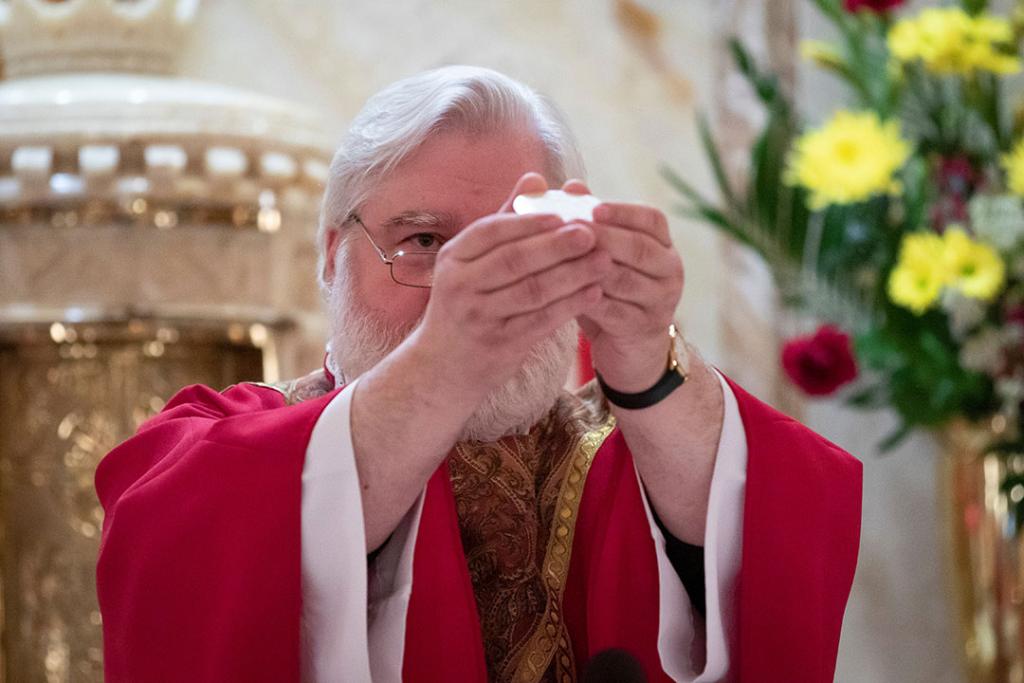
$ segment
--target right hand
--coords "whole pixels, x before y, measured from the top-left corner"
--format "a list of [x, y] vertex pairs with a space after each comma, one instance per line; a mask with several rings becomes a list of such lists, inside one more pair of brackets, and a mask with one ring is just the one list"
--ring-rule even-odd
[[517, 215], [511, 211], [512, 200], [521, 193], [544, 192], [548, 183], [537, 173], [526, 173], [500, 210], [470, 224], [440, 249], [435, 266], [432, 292], [421, 324], [413, 334], [417, 344], [423, 344], [443, 368], [445, 381], [454, 382], [459, 391], [481, 397], [517, 372], [534, 345], [599, 302], [603, 294], [599, 283], [613, 267], [610, 255], [598, 248], [593, 230], [583, 223], [564, 223], [556, 214]]

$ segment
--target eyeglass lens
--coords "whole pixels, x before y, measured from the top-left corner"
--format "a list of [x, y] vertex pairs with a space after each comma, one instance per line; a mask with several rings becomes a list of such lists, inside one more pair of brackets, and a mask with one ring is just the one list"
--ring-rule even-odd
[[392, 262], [392, 275], [395, 281], [404, 285], [419, 287], [428, 287], [432, 285], [434, 267], [436, 259], [436, 253], [430, 252], [404, 252], [394, 256]]

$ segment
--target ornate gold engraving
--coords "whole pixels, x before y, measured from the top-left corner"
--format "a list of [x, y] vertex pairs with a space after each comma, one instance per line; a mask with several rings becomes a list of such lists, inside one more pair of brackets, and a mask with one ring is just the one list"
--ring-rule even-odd
[[232, 343], [227, 334], [228, 323], [222, 320], [219, 333], [207, 325], [201, 328], [135, 319], [111, 322], [0, 325], [0, 493], [0, 524], [2, 528], [0, 582], [3, 594], [2, 679], [22, 683], [98, 682], [103, 680], [101, 620], [95, 595], [95, 565], [103, 516], [93, 488], [93, 473], [100, 459], [119, 442], [127, 438], [181, 386], [198, 382], [219, 386], [261, 375], [263, 353], [249, 342]]
[[[549, 606], [542, 623], [524, 649], [514, 680], [524, 683], [540, 681], [550, 665], [555, 668], [557, 681], [576, 680], [574, 661], [567, 629], [562, 619], [561, 603], [569, 568], [576, 521], [584, 483], [595, 454], [614, 427], [614, 418], [610, 419], [597, 430], [589, 433], [581, 441], [563, 485], [545, 559], [543, 575], [549, 590]], [[558, 656], [551, 662], [556, 652]]]

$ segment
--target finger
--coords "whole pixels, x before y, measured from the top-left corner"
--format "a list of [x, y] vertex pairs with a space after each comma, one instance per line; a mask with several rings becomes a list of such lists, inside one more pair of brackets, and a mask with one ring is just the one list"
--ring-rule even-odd
[[507, 318], [502, 327], [502, 334], [507, 337], [518, 338], [531, 345], [536, 340], [544, 338], [563, 325], [586, 312], [601, 301], [602, 294], [599, 285], [589, 285], [538, 310]]
[[564, 225], [564, 221], [555, 214], [530, 214], [521, 216], [511, 213], [499, 213], [489, 215], [479, 219], [468, 226], [455, 237], [443, 246], [440, 253], [465, 261], [473, 260], [503, 244], [550, 231]]
[[612, 266], [610, 258], [604, 252], [593, 252], [578, 259], [563, 263], [539, 273], [530, 275], [508, 286], [489, 293], [484, 297], [489, 313], [498, 317], [506, 318], [539, 310], [585, 287], [597, 284], [605, 278]]
[[593, 221], [616, 225], [624, 228], [642, 231], [658, 241], [665, 246], [672, 246], [665, 214], [656, 208], [640, 204], [605, 202], [593, 209]]
[[527, 172], [518, 180], [514, 189], [500, 209], [498, 213], [510, 213], [513, 211], [512, 206], [514, 199], [521, 194], [527, 194], [542, 193], [548, 190], [548, 183], [542, 174], [535, 172]]
[[681, 268], [681, 262], [678, 254], [673, 247], [667, 247], [647, 233], [604, 223], [593, 224], [598, 247], [609, 252], [616, 263], [628, 266], [648, 276], [658, 278], [675, 276]]
[[678, 292], [678, 287], [673, 291], [675, 284], [667, 279], [652, 278], [632, 268], [614, 264], [600, 283], [605, 294], [614, 299], [630, 303], [661, 312], [669, 308], [674, 308], [674, 300]]
[[572, 194], [591, 194], [591, 193], [588, 187], [582, 180], [576, 179], [570, 179], [564, 183], [561, 189], [565, 192]]
[[562, 262], [578, 258], [593, 250], [596, 243], [594, 232], [589, 226], [581, 224], [571, 224], [552, 231], [533, 235], [519, 240], [503, 243], [472, 262], [465, 274], [467, 280], [474, 283], [474, 290], [489, 292], [509, 285], [530, 275], [542, 272]]

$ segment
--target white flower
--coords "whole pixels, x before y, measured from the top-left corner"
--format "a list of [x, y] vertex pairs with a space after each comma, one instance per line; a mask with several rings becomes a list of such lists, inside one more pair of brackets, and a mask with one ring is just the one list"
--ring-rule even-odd
[[959, 361], [964, 368], [993, 376], [997, 374], [1001, 368], [1003, 362], [1004, 334], [1000, 329], [993, 327], [987, 327], [965, 341], [959, 353]]
[[1014, 376], [998, 379], [995, 384], [995, 391], [1001, 402], [1000, 413], [1011, 423], [1016, 423], [1019, 418], [1021, 404], [1024, 399], [1024, 376], [1018, 371]]
[[966, 296], [954, 288], [946, 288], [941, 296], [940, 306], [948, 313], [950, 329], [954, 337], [959, 340], [965, 338], [971, 330], [984, 320], [986, 311], [985, 303], [977, 299]]
[[970, 201], [968, 206], [972, 229], [978, 237], [1001, 251], [1009, 251], [1024, 237], [1024, 208], [1019, 198], [1011, 195], [984, 195], [978, 194]]

